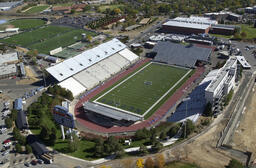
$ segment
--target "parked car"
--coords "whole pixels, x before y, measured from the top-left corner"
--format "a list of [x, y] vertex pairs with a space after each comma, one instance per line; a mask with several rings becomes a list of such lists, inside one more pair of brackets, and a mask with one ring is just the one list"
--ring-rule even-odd
[[27, 167], [30, 167], [30, 163], [26, 162], [23, 164]]
[[43, 160], [39, 159], [37, 161], [39, 164], [43, 164], [45, 162]]
[[37, 160], [32, 160], [31, 163], [33, 165], [37, 165], [38, 161], [37, 163]]
[[9, 154], [9, 150], [4, 152], [3, 151], [2, 156], [5, 156]]

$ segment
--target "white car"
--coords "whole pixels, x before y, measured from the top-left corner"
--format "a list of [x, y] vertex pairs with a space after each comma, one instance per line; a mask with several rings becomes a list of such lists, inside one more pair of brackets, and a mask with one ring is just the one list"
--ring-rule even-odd
[[6, 154], [9, 154], [9, 150], [4, 152], [3, 151], [2, 156], [8, 155]]
[[0, 129], [0, 133], [2, 134], [7, 131], [7, 128], [4, 127]]
[[11, 146], [12, 143], [10, 142], [6, 143], [2, 146], [6, 147]]

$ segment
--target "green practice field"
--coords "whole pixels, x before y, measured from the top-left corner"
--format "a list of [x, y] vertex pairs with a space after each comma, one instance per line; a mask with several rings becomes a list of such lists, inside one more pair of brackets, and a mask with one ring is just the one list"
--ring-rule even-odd
[[1, 42], [14, 45], [17, 45], [31, 49], [36, 49], [41, 53], [49, 54], [49, 51], [56, 48], [61, 47], [65, 47], [74, 43], [77, 41], [81, 40], [81, 34], [84, 33], [94, 36], [95, 34], [91, 32], [87, 32], [86, 30], [71, 28], [72, 27], [56, 26], [51, 25], [28, 32], [26, 32], [19, 34], [11, 36], [10, 38], [2, 39], [0, 41]]
[[23, 31], [23, 30], [27, 30], [43, 26], [46, 22], [40, 19], [18, 19], [16, 20], [12, 20], [6, 23], [1, 25], [0, 28], [1, 29], [3, 30], [9, 26], [13, 26], [17, 28], [18, 28]]
[[97, 98], [94, 102], [104, 104], [127, 111], [142, 115], [152, 110], [156, 110], [155, 107], [164, 102], [160, 101], [171, 96], [177, 88], [178, 88], [185, 82], [191, 71], [189, 73], [189, 69], [180, 68], [166, 65], [162, 64], [152, 63], [145, 66], [145, 67], [138, 71], [133, 75], [130, 76], [115, 86], [111, 89], [107, 91]]
[[46, 5], [41, 5], [43, 6], [34, 6], [30, 8], [30, 9], [25, 12], [27, 14], [31, 14], [38, 13], [48, 8], [50, 6]]

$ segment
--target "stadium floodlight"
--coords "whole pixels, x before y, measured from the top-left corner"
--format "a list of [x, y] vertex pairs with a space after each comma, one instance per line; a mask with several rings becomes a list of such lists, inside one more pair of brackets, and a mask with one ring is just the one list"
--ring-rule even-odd
[[187, 122], [186, 124], [187, 118], [187, 102], [192, 99], [189, 97], [185, 98], [183, 100], [184, 103], [186, 100], [186, 107], [185, 116], [185, 120], [184, 125], [185, 123], [184, 128], [184, 140], [186, 137], [186, 126]]

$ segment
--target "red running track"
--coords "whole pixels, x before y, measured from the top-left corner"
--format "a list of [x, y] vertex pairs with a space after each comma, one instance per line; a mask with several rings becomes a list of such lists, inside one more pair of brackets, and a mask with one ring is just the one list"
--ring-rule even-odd
[[184, 93], [184, 89], [186, 89], [198, 78], [199, 78], [204, 71], [204, 68], [202, 67], [197, 68], [195, 73], [167, 100], [151, 117], [146, 120], [143, 121], [136, 124], [134, 124], [128, 127], [121, 127], [117, 126], [109, 128], [106, 128], [98, 125], [85, 119], [85, 116], [83, 110], [79, 111], [82, 107], [82, 105], [84, 102], [89, 100], [107, 88], [111, 86], [122, 78], [133, 72], [137, 69], [151, 60], [152, 59], [146, 59], [139, 62], [132, 67], [125, 71], [117, 75], [117, 76], [106, 82], [101, 86], [84, 97], [76, 104], [75, 109], [75, 115], [78, 122], [83, 125], [88, 129], [94, 131], [102, 133], [118, 133], [135, 131], [142, 128], [151, 126], [151, 125], [160, 120], [177, 101], [181, 98]]

